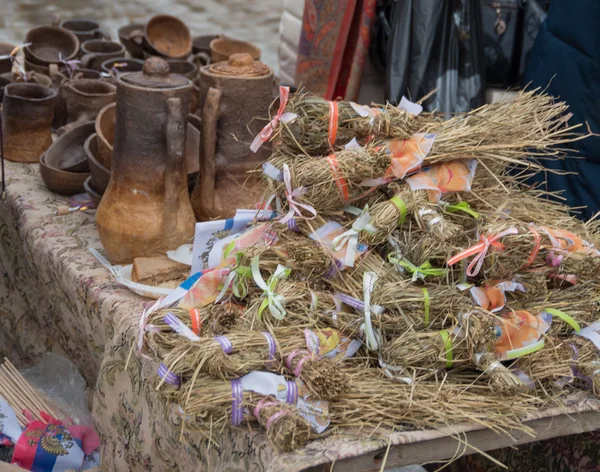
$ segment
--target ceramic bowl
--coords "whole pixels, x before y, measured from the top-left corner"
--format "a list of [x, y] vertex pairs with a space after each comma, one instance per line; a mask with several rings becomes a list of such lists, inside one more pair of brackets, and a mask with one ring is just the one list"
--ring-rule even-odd
[[97, 145], [98, 141], [96, 132], [88, 137], [84, 145], [85, 152], [87, 157], [91, 174], [91, 184], [96, 191], [100, 194], [104, 193], [109, 183], [110, 177], [110, 170], [99, 162], [97, 158]]
[[102, 194], [99, 193], [93, 188], [92, 183], [92, 177], [90, 176], [84, 181], [83, 186], [85, 191], [96, 206], [96, 207], [99, 205], [102, 198]]
[[46, 155], [45, 152], [40, 158], [40, 171], [42, 179], [49, 190], [67, 196], [73, 195], [84, 192], [83, 184], [90, 175], [89, 173], [77, 173], [58, 170], [47, 164], [45, 159]]
[[101, 109], [95, 121], [95, 131], [98, 136], [97, 143], [97, 151], [95, 155], [99, 163], [110, 170], [114, 143], [116, 122], [116, 103], [112, 103]]

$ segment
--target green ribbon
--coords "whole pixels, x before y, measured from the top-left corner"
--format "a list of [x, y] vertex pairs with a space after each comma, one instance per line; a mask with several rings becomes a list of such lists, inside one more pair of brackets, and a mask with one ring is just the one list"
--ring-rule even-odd
[[430, 314], [430, 299], [428, 290], [426, 287], [422, 287], [422, 289], [424, 297], [424, 319], [425, 323], [428, 327], [429, 324]]
[[469, 203], [465, 201], [462, 201], [456, 204], [447, 204], [443, 205], [444, 210], [449, 213], [452, 213], [460, 211], [464, 212], [476, 219], [479, 219], [480, 214], [471, 208]]
[[397, 226], [401, 226], [404, 222], [407, 215], [407, 207], [405, 202], [398, 196], [395, 196], [390, 199], [390, 202], [397, 208], [400, 213], [400, 215], [398, 221]]
[[268, 307], [270, 312], [273, 317], [279, 320], [283, 320], [287, 314], [283, 304], [285, 301], [285, 297], [275, 292], [276, 287], [280, 279], [285, 278], [291, 273], [291, 269], [279, 265], [274, 273], [265, 282], [260, 272], [259, 263], [259, 256], [255, 256], [251, 262], [251, 270], [252, 276], [257, 286], [263, 290], [263, 295], [264, 299], [261, 304], [258, 311], [258, 318], [262, 323], [262, 312]]
[[238, 298], [245, 298], [248, 292], [247, 280], [252, 279], [252, 272], [250, 267], [240, 265], [241, 257], [244, 255], [241, 251], [236, 254], [236, 261], [237, 265], [230, 271], [226, 279], [220, 292], [215, 301], [217, 302], [221, 300], [225, 295], [231, 285], [234, 295]]
[[440, 330], [439, 334], [442, 339], [445, 347], [446, 367], [450, 369], [453, 365], [452, 342], [449, 331], [447, 330]]
[[581, 330], [579, 323], [573, 318], [569, 315], [557, 309], [551, 308], [546, 308], [545, 311], [550, 314], [559, 318], [568, 324], [573, 328], [576, 333], [579, 333]]
[[424, 280], [428, 276], [445, 276], [449, 269], [439, 268], [433, 268], [429, 260], [418, 266], [415, 265], [405, 258], [400, 258], [396, 257], [396, 253], [391, 253], [387, 255], [389, 262], [400, 266], [407, 270], [412, 276], [412, 280], [413, 282], [419, 279]]

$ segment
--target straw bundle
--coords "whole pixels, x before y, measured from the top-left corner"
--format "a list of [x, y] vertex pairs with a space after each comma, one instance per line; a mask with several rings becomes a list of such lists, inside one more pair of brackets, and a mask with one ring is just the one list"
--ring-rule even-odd
[[[188, 388], [180, 392], [176, 400], [182, 408], [186, 428], [205, 434], [212, 440], [214, 432], [219, 431], [232, 421], [233, 400], [232, 384], [227, 381], [217, 380], [208, 376], [198, 376]], [[245, 422], [256, 421], [264, 428], [269, 442], [279, 450], [286, 452], [303, 447], [313, 435], [309, 423], [301, 417], [295, 406], [279, 402], [272, 397], [264, 396], [249, 392], [242, 392], [240, 405]]]
[[393, 137], [406, 139], [413, 135], [427, 121], [439, 121], [431, 115], [413, 116], [402, 109], [389, 104], [372, 108], [374, 116], [360, 116], [347, 101], [337, 101], [338, 113], [336, 138], [334, 142], [330, 143], [330, 102], [317, 96], [306, 93], [295, 93], [290, 99], [286, 108], [288, 112], [296, 113], [298, 117], [292, 121], [287, 123], [280, 122], [276, 134], [281, 140], [284, 146], [294, 152], [316, 155], [328, 153], [332, 149], [338, 149], [346, 144], [355, 137], [360, 140], [370, 137], [378, 138]]
[[[169, 372], [185, 381], [201, 372], [222, 379], [232, 379], [256, 370], [277, 370], [283, 366], [306, 382], [307, 387], [319, 398], [327, 399], [339, 396], [349, 388], [347, 382], [333, 360], [319, 358], [316, 354], [308, 351], [306, 338], [303, 332], [297, 328], [276, 328], [272, 334], [265, 332], [249, 331], [231, 332], [224, 336], [213, 338], [204, 338], [188, 342], [181, 342], [164, 357], [164, 364]], [[327, 331], [335, 335], [331, 329]], [[158, 387], [162, 387], [163, 381]]]

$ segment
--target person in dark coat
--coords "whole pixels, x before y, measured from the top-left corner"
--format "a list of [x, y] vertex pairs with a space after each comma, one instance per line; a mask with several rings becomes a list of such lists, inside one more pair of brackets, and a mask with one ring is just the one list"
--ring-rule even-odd
[[[542, 25], [530, 54], [525, 76], [525, 83], [531, 82], [530, 87], [540, 87], [568, 104], [573, 116], [569, 124], [588, 123], [593, 133], [600, 133], [600, 0], [552, 0], [546, 20]], [[549, 191], [566, 190], [563, 194], [568, 205], [574, 207], [586, 206], [581, 212], [581, 217], [589, 218], [600, 210], [600, 136], [594, 136], [571, 144], [569, 155], [581, 158], [558, 161], [543, 161], [546, 168], [574, 172], [578, 175], [557, 175], [547, 171], [545, 176]], [[584, 126], [581, 131], [588, 131]]]

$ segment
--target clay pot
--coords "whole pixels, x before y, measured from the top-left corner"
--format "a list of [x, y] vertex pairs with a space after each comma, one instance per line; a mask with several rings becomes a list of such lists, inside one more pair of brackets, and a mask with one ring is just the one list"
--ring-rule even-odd
[[38, 162], [40, 156], [52, 144], [51, 127], [54, 111], [56, 92], [51, 88], [37, 84], [23, 83], [11, 83], [4, 88], [4, 93], [2, 111], [2, 129], [4, 141], [4, 156], [9, 160], [16, 162]]
[[81, 58], [81, 67], [86, 68], [100, 70], [103, 62], [107, 60], [122, 57], [125, 53], [125, 47], [121, 44], [115, 42], [95, 39], [86, 41], [82, 44], [81, 49], [83, 55]]
[[2, 77], [7, 79], [13, 83], [25, 82], [30, 83], [34, 83], [46, 86], [47, 87], [54, 88], [54, 84], [52, 80], [49, 76], [40, 73], [32, 72], [26, 74], [26, 81], [22, 76], [17, 74], [13, 74], [12, 72], [8, 72], [1, 75]]
[[47, 150], [45, 161], [48, 166], [58, 170], [78, 173], [85, 172], [89, 173], [89, 167], [86, 154], [84, 150], [84, 144], [87, 139], [94, 131], [94, 122], [86, 122], [78, 124], [57, 138]]
[[107, 32], [103, 30], [97, 22], [89, 20], [75, 19], [63, 21], [60, 26], [74, 33], [77, 37], [81, 45], [82, 43], [88, 40], [95, 39], [101, 39], [110, 40], [110, 37]]
[[192, 56], [191, 60], [199, 67], [201, 66], [210, 64], [211, 60], [211, 54], [210, 43], [212, 40], [222, 37], [219, 35], [203, 35], [199, 36], [195, 36], [192, 41]]
[[0, 60], [0, 74], [11, 72], [12, 68], [12, 62], [9, 56], [14, 49], [15, 45], [8, 43], [0, 42], [0, 56], [8, 56]]
[[103, 194], [108, 186], [110, 178], [110, 169], [100, 163], [97, 158], [98, 154], [97, 142], [97, 134], [95, 133], [88, 137], [84, 145], [84, 150], [86, 154], [91, 175], [91, 184], [98, 193]]
[[95, 123], [95, 130], [98, 138], [97, 141], [97, 151], [95, 154], [99, 162], [110, 170], [115, 136], [116, 118], [116, 103], [111, 103], [103, 108], [98, 114]]
[[[143, 49], [142, 47], [145, 24], [130, 24], [119, 28], [118, 32], [119, 40], [125, 47], [130, 55], [134, 58], [143, 59]], [[135, 37], [135, 41], [131, 39]]]
[[191, 97], [191, 82], [183, 77], [169, 72], [168, 64], [157, 56], [146, 61], [142, 72], [124, 74], [118, 77], [115, 142], [111, 164], [111, 179], [96, 214], [96, 220], [101, 241], [108, 258], [114, 264], [129, 263], [136, 257], [164, 254], [168, 249], [175, 249], [189, 240], [193, 236], [196, 222], [187, 191], [185, 160], [185, 118], [188, 114]]
[[116, 88], [113, 84], [97, 79], [80, 79], [67, 82], [63, 85], [67, 107], [67, 124], [77, 122], [95, 120], [99, 112], [103, 107], [116, 100]]
[[55, 115], [52, 126], [55, 130], [63, 126], [67, 123], [68, 115], [66, 101], [66, 91], [63, 85], [71, 80], [88, 79], [100, 79], [100, 72], [95, 70], [78, 68], [72, 73], [72, 77], [69, 76], [69, 71], [65, 68], [61, 68], [57, 73], [52, 76], [53, 84], [53, 88], [58, 91], [55, 110]]
[[97, 206], [100, 204], [102, 198], [102, 194], [97, 191], [93, 185], [91, 176], [84, 181], [83, 186], [85, 191], [88, 195], [91, 201]]
[[68, 196], [84, 192], [83, 183], [91, 175], [84, 172], [80, 173], [64, 171], [59, 170], [46, 163], [46, 156], [45, 153], [39, 158], [40, 169], [40, 173], [46, 187], [53, 192]]
[[194, 64], [186, 60], [180, 60], [171, 59], [167, 60], [171, 73], [178, 74], [183, 76], [192, 81], [197, 78], [198, 74], [198, 67]]
[[269, 154], [265, 145], [256, 155], [249, 150], [249, 145], [265, 124], [255, 117], [268, 117], [273, 95], [273, 71], [262, 63], [253, 61], [249, 54], [234, 54], [227, 61], [200, 68], [199, 110], [202, 110], [201, 155], [199, 178], [191, 198], [197, 220], [205, 220], [213, 218], [228, 218], [234, 216], [237, 208], [252, 208], [260, 199], [263, 192], [258, 172], [248, 173], [260, 167]]
[[211, 59], [212, 63], [227, 61], [232, 54], [243, 54], [241, 53], [249, 54], [253, 60], [257, 61], [260, 59], [261, 51], [259, 48], [251, 44], [251, 43], [226, 37], [220, 37], [210, 41]]
[[67, 61], [75, 58], [79, 50], [80, 43], [75, 34], [70, 31], [60, 27], [54, 26], [43, 26], [32, 29], [28, 32], [25, 38], [25, 43], [32, 43], [25, 48], [25, 56], [31, 63], [47, 67], [53, 63], [58, 64], [62, 60]]
[[[188, 28], [182, 21], [175, 17], [167, 15], [157, 15], [150, 19], [146, 25], [144, 30], [143, 43], [143, 48], [146, 54], [152, 56], [156, 55], [174, 59], [186, 59], [190, 54], [192, 50], [192, 39], [191, 34]], [[133, 35], [129, 37], [134, 41], [139, 43], [140, 39], [138, 32], [137, 37]]]
[[138, 72], [142, 70], [144, 64], [142, 60], [130, 58], [118, 57], [120, 58], [115, 58], [104, 61], [101, 65], [102, 71], [106, 73], [111, 73], [115, 71], [119, 73]]

